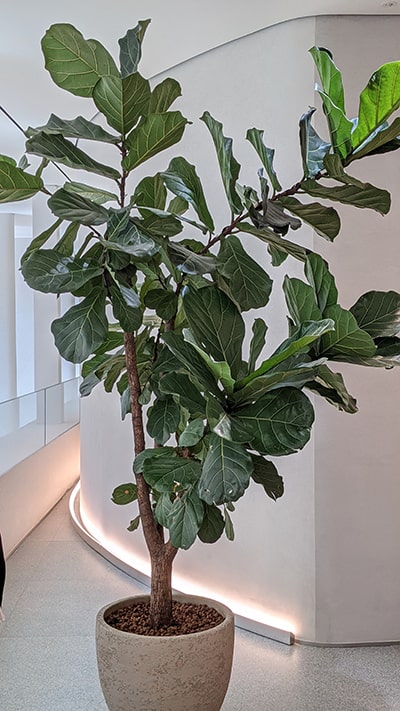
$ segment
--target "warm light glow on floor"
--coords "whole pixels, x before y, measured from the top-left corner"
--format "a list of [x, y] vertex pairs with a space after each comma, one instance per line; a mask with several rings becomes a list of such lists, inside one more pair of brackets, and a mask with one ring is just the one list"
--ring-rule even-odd
[[[178, 575], [173, 575], [173, 588], [180, 592], [202, 596], [217, 600], [228, 606], [235, 615], [245, 619], [238, 620], [238, 625], [285, 643], [291, 644], [296, 631], [294, 622], [277, 616], [264, 610], [218, 592], [217, 595], [210, 587], [204, 587], [193, 581]], [[106, 538], [92, 520], [82, 520], [79, 511], [78, 505], [80, 489], [80, 483], [78, 483], [72, 492], [69, 505], [71, 517], [75, 526], [85, 540], [108, 559], [116, 565], [123, 564], [119, 566], [134, 577], [139, 573], [140, 580], [147, 583], [150, 575], [150, 565], [149, 561], [127, 549], [123, 546]], [[251, 623], [246, 625], [246, 620]], [[256, 626], [260, 624], [260, 630]]]

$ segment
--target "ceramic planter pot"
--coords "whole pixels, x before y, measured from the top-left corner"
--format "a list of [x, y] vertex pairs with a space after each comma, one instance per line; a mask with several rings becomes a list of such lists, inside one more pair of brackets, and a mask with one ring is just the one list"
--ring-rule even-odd
[[197, 596], [174, 595], [174, 600], [198, 604], [206, 604], [220, 612], [225, 619], [218, 626], [208, 630], [185, 635], [152, 637], [123, 632], [112, 627], [105, 622], [105, 616], [129, 603], [148, 601], [149, 596], [143, 595], [118, 601], [101, 609], [96, 617], [96, 643], [98, 667], [101, 686], [109, 711], [189, 711], [220, 711], [229, 683], [232, 663], [234, 640], [234, 614], [221, 603]]

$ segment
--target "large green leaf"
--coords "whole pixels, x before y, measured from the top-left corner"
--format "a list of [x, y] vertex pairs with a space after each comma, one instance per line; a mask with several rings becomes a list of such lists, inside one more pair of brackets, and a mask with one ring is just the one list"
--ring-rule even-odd
[[242, 232], [254, 235], [259, 239], [283, 254], [285, 256], [290, 255], [302, 261], [304, 261], [307, 255], [307, 250], [301, 246], [288, 240], [283, 238], [268, 228], [264, 227], [259, 229], [248, 223], [244, 222], [240, 222], [238, 225], [238, 229]]
[[318, 340], [324, 335], [334, 330], [334, 321], [332, 317], [317, 321], [307, 321], [301, 324], [291, 336], [283, 342], [273, 354], [266, 360], [261, 365], [258, 369], [241, 380], [237, 384], [237, 389], [242, 388], [256, 378], [268, 372], [279, 364], [297, 353], [303, 353], [308, 351], [310, 345]]
[[194, 446], [200, 442], [203, 437], [204, 433], [204, 424], [203, 419], [197, 418], [189, 422], [184, 430], [181, 434], [179, 438], [179, 445], [182, 447], [190, 447]]
[[41, 248], [45, 244], [61, 225], [63, 221], [62, 219], [57, 219], [51, 226], [38, 235], [32, 240], [27, 248], [23, 254], [21, 258], [21, 266], [26, 259], [27, 259], [29, 255], [37, 249]]
[[204, 512], [204, 505], [199, 496], [195, 488], [191, 487], [188, 491], [184, 492], [182, 496], [175, 499], [168, 516], [168, 526], [171, 544], [177, 548], [188, 549], [194, 542], [203, 520]]
[[137, 259], [146, 259], [155, 255], [160, 249], [153, 240], [141, 231], [134, 220], [130, 220], [126, 223], [120, 223], [114, 228], [113, 215], [108, 222], [108, 226], [106, 235], [107, 239], [101, 240], [102, 244], [112, 251], [114, 250], [128, 254]]
[[103, 77], [96, 85], [93, 92], [93, 99], [99, 111], [105, 116], [108, 123], [121, 134], [126, 135], [135, 125], [141, 116], [147, 112], [150, 96], [150, 86], [148, 80], [143, 78], [138, 72], [125, 78], [115, 77]]
[[191, 381], [185, 373], [170, 372], [164, 375], [160, 380], [159, 385], [161, 392], [173, 395], [178, 395], [182, 406], [189, 410], [192, 415], [205, 414], [206, 402], [196, 386]]
[[348, 184], [332, 187], [324, 186], [313, 180], [305, 180], [301, 185], [305, 192], [311, 196], [326, 199], [360, 208], [371, 208], [384, 215], [390, 211], [390, 195], [388, 191], [376, 187], [368, 183], [361, 183], [358, 181], [354, 184], [348, 183]]
[[202, 348], [217, 361], [226, 361], [230, 367], [232, 376], [236, 378], [242, 362], [242, 345], [245, 333], [244, 322], [241, 315], [235, 305], [223, 291], [219, 290], [215, 284], [197, 291], [189, 290], [183, 297], [184, 310], [192, 332], [198, 344]]
[[119, 72], [110, 54], [98, 41], [92, 39], [86, 40], [78, 30], [70, 24], [61, 23], [52, 25], [46, 32], [42, 40], [42, 49], [45, 59], [45, 67], [49, 71], [54, 82], [62, 88], [78, 96], [90, 97], [97, 82], [103, 76], [118, 76]]
[[190, 329], [184, 329], [183, 334], [185, 341], [189, 342], [197, 351], [217, 380], [228, 394], [233, 392], [235, 381], [232, 377], [231, 370], [227, 362], [225, 361], [216, 361], [207, 353], [201, 348], [197, 344]]
[[6, 203], [28, 199], [43, 189], [43, 180], [38, 176], [32, 175], [17, 167], [3, 157], [0, 161], [0, 203]]
[[275, 501], [283, 495], [284, 491], [284, 485], [282, 477], [279, 475], [275, 465], [271, 462], [258, 455], [253, 454], [252, 459], [254, 468], [251, 477], [253, 481], [263, 486], [265, 493]]
[[287, 196], [280, 199], [280, 203], [303, 221], [312, 226], [319, 235], [332, 242], [340, 231], [340, 217], [334, 208], [325, 206], [317, 203], [304, 204], [292, 196]]
[[184, 157], [175, 157], [171, 161], [166, 172], [161, 173], [166, 186], [173, 194], [184, 199], [193, 206], [200, 220], [208, 227], [209, 231], [214, 231], [214, 225], [213, 220], [207, 206], [202, 186], [194, 165], [190, 164]]
[[324, 166], [323, 161], [326, 154], [330, 148], [330, 144], [322, 140], [316, 132], [311, 123], [312, 116], [317, 109], [311, 107], [308, 112], [302, 115], [299, 122], [299, 132], [300, 144], [303, 166], [304, 178], [313, 178], [322, 171]]
[[114, 193], [92, 186], [81, 183], [72, 181], [64, 183], [63, 189], [69, 193], [77, 194], [97, 204], [101, 205], [110, 201], [117, 202], [118, 198]]
[[268, 303], [272, 287], [272, 280], [269, 276], [256, 261], [251, 258], [243, 248], [239, 239], [235, 235], [231, 235], [222, 241], [217, 260], [217, 264], [218, 270], [228, 282], [230, 291], [236, 303], [238, 303], [241, 309], [245, 311], [254, 308], [260, 308], [264, 306]]
[[247, 130], [246, 138], [253, 146], [259, 156], [271, 182], [272, 187], [276, 191], [280, 191], [281, 187], [274, 168], [273, 163], [275, 151], [272, 149], [265, 146], [263, 140], [264, 130], [253, 128]]
[[220, 504], [238, 500], [244, 493], [249, 484], [250, 476], [253, 470], [252, 460], [250, 455], [240, 444], [223, 439], [215, 434], [211, 434], [209, 450], [206, 456], [198, 486], [199, 496], [208, 504]]
[[334, 330], [323, 335], [320, 344], [320, 354], [332, 359], [339, 360], [346, 360], [347, 358], [370, 357], [375, 354], [376, 347], [372, 338], [365, 330], [360, 329], [353, 314], [337, 305], [327, 307], [324, 315], [328, 318], [333, 319], [335, 326]]
[[170, 147], [179, 141], [183, 134], [185, 127], [188, 122], [179, 111], [161, 113], [159, 114], [150, 114], [144, 119], [139, 124], [129, 135], [127, 141], [128, 154], [123, 161], [123, 166], [125, 170], [130, 171], [160, 152]]
[[183, 244], [170, 242], [168, 245], [168, 254], [172, 262], [179, 270], [185, 274], [194, 275], [212, 274], [216, 269], [216, 258], [212, 255], [201, 255], [189, 249]]
[[200, 476], [201, 470], [200, 462], [176, 456], [171, 455], [167, 456], [153, 457], [145, 459], [143, 467], [143, 475], [146, 481], [151, 488], [161, 493], [172, 493], [178, 485], [185, 487], [197, 482]]
[[121, 74], [123, 78], [128, 77], [136, 72], [140, 61], [142, 52], [141, 47], [146, 30], [151, 21], [149, 18], [145, 20], [140, 20], [135, 28], [128, 30], [125, 36], [119, 40], [120, 50], [120, 60]]
[[115, 284], [110, 286], [110, 293], [113, 311], [114, 316], [120, 324], [122, 329], [126, 332], [136, 331], [142, 323], [143, 314], [140, 305], [140, 300], [134, 289], [125, 286], [121, 284]]
[[225, 522], [221, 512], [215, 505], [204, 504], [204, 508], [205, 508], [203, 521], [198, 532], [199, 539], [204, 543], [214, 543], [221, 537], [225, 527]]
[[395, 61], [383, 65], [379, 69], [374, 72], [367, 85], [360, 95], [360, 103], [357, 123], [352, 135], [352, 144], [354, 149], [361, 145], [376, 129], [382, 123], [400, 106], [400, 61]]
[[79, 139], [92, 140], [109, 143], [118, 143], [120, 137], [111, 134], [106, 131], [100, 126], [89, 120], [81, 116], [71, 120], [64, 120], [52, 113], [46, 125], [34, 128], [30, 127], [27, 130], [27, 136], [31, 137], [41, 132], [49, 134], [60, 134], [65, 137]]
[[53, 214], [61, 218], [71, 221], [78, 222], [85, 225], [98, 225], [106, 223], [109, 215], [108, 211], [103, 207], [78, 194], [71, 193], [63, 188], [59, 188], [48, 201], [48, 205]]
[[240, 166], [233, 156], [232, 149], [233, 140], [223, 135], [223, 125], [214, 119], [208, 111], [205, 111], [200, 119], [205, 123], [211, 134], [215, 146], [222, 179], [228, 201], [231, 209], [234, 214], [240, 214], [242, 211], [242, 206], [240, 198], [236, 191], [235, 186], [237, 180], [239, 176]]
[[114, 179], [118, 179], [119, 175], [118, 171], [110, 166], [99, 163], [93, 159], [70, 141], [66, 139], [60, 134], [50, 134], [43, 132], [38, 132], [26, 141], [26, 151], [44, 158], [50, 160], [61, 163], [75, 169], [93, 172]]
[[400, 146], [400, 142], [398, 138], [400, 134], [400, 119], [398, 116], [389, 127], [385, 121], [375, 132], [371, 134], [367, 140], [363, 142], [359, 148], [349, 157], [348, 162], [364, 157], [366, 155], [371, 155], [388, 152], [392, 150], [397, 150]]
[[51, 329], [55, 339], [55, 343], [62, 357], [71, 362], [80, 363], [87, 359], [89, 355], [93, 354], [106, 338], [108, 329], [108, 324], [105, 312], [105, 292], [101, 290], [93, 290], [82, 302], [72, 307], [60, 318], [52, 322]]
[[149, 113], [161, 114], [167, 111], [175, 100], [181, 95], [181, 85], [174, 79], [169, 77], [160, 82], [152, 91], [149, 106]]
[[326, 49], [314, 46], [309, 51], [312, 56], [319, 73], [323, 90], [330, 98], [333, 103], [343, 112], [345, 112], [344, 93], [341, 73], [336, 66], [333, 60], [331, 53]]
[[172, 507], [171, 495], [168, 493], [162, 493], [164, 494], [159, 494], [154, 512], [157, 522], [164, 528], [168, 528], [168, 517], [171, 511]]
[[307, 256], [305, 264], [305, 274], [314, 291], [316, 300], [320, 310], [324, 316], [326, 307], [337, 304], [338, 293], [333, 275], [329, 271], [328, 265], [320, 255], [312, 253]]
[[153, 176], [147, 176], [140, 181], [136, 187], [133, 199], [133, 203], [144, 207], [151, 207], [163, 211], [166, 203], [166, 190], [161, 175], [157, 173]]
[[318, 321], [322, 320], [322, 313], [317, 304], [315, 294], [313, 288], [301, 280], [296, 278], [291, 278], [285, 276], [283, 284], [283, 289], [290, 316], [297, 327], [306, 321]]
[[201, 357], [196, 351], [194, 347], [185, 341], [182, 336], [172, 331], [164, 333], [162, 337], [164, 341], [173, 354], [189, 373], [197, 379], [201, 385], [204, 392], [210, 392], [219, 400], [223, 400], [223, 394], [219, 389], [216, 381], [213, 375]]
[[353, 125], [351, 121], [347, 118], [342, 109], [335, 105], [327, 94], [323, 90], [318, 90], [323, 105], [323, 109], [327, 119], [331, 142], [334, 153], [338, 154], [342, 159], [346, 159], [352, 150], [351, 135]]
[[317, 370], [312, 381], [306, 382], [306, 387], [315, 393], [323, 397], [331, 404], [332, 404], [340, 410], [344, 411], [350, 414], [357, 412], [357, 406], [355, 398], [350, 395], [346, 388], [342, 375], [338, 373], [331, 371], [327, 365], [322, 364]]
[[264, 375], [258, 376], [246, 385], [234, 393], [230, 398], [231, 403], [235, 406], [249, 404], [257, 400], [266, 393], [284, 387], [291, 387], [302, 388], [318, 371], [319, 366], [326, 361], [324, 358], [312, 361], [307, 357], [303, 361], [295, 357], [287, 359]]
[[144, 302], [147, 307], [155, 310], [156, 314], [163, 320], [167, 321], [173, 318], [177, 312], [178, 304], [178, 296], [172, 291], [168, 291], [162, 288], [150, 290], [144, 297]]
[[137, 499], [137, 486], [133, 483], [129, 483], [125, 484], [122, 484], [115, 488], [112, 493], [112, 500], [114, 504], [121, 505], [125, 505], [131, 503]]
[[384, 292], [374, 291], [370, 291], [361, 296], [357, 301], [350, 309], [358, 324], [358, 326], [369, 334], [374, 338], [396, 336], [400, 331], [400, 294], [393, 291]]
[[147, 429], [148, 433], [159, 445], [163, 445], [177, 429], [180, 421], [180, 406], [174, 401], [172, 397], [167, 397], [161, 400], [159, 397], [149, 411], [147, 423]]
[[232, 429], [232, 438], [248, 442], [252, 448], [261, 453], [276, 456], [287, 455], [302, 449], [309, 440], [314, 419], [314, 412], [310, 401], [301, 391], [295, 388], [288, 387], [274, 390], [265, 394], [254, 404], [248, 405], [231, 414]]
[[252, 338], [250, 342], [249, 350], [249, 354], [248, 373], [252, 372], [255, 368], [255, 364], [265, 345], [265, 339], [267, 330], [267, 326], [264, 321], [260, 318], [256, 318], [253, 323], [252, 328]]
[[46, 293], [65, 293], [75, 291], [93, 278], [103, 273], [103, 267], [91, 259], [66, 257], [55, 250], [37, 249], [22, 263], [22, 275], [29, 286], [34, 289]]
[[141, 452], [135, 457], [133, 465], [133, 470], [135, 474], [142, 474], [144, 471], [144, 467], [147, 461], [149, 464], [149, 468], [151, 467], [153, 462], [160, 457], [165, 457], [169, 458], [174, 457], [174, 463], [175, 461], [175, 450], [171, 447], [157, 447], [155, 448], [147, 448]]

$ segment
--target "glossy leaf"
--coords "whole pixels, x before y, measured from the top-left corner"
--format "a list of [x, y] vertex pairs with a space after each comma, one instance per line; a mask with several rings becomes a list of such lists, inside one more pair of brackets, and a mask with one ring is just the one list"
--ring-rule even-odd
[[337, 154], [344, 160], [348, 157], [352, 150], [351, 135], [353, 124], [345, 115], [342, 109], [337, 106], [325, 92], [317, 90], [321, 98], [325, 115], [326, 115], [333, 151]]
[[323, 90], [330, 98], [333, 103], [343, 112], [345, 112], [344, 93], [341, 73], [336, 66], [333, 60], [331, 53], [327, 50], [321, 47], [312, 47], [310, 51], [319, 73]]
[[305, 274], [314, 291], [317, 303], [322, 314], [324, 314], [326, 308], [336, 304], [338, 299], [338, 293], [333, 275], [329, 271], [328, 265], [320, 255], [312, 253], [307, 256], [305, 264]]
[[318, 371], [319, 366], [325, 362], [326, 358], [310, 361], [307, 356], [303, 356], [304, 361], [295, 356], [284, 361], [273, 368], [264, 375], [258, 376], [252, 380], [246, 385], [234, 393], [230, 400], [235, 406], [249, 404], [257, 400], [266, 393], [279, 388], [288, 387], [303, 388]]
[[118, 76], [118, 70], [110, 54], [98, 41], [92, 39], [86, 40], [78, 30], [70, 24], [61, 23], [52, 25], [46, 32], [42, 40], [42, 49], [45, 59], [45, 66], [55, 83], [62, 88], [76, 95], [84, 97], [90, 97], [97, 82], [103, 76]]
[[171, 161], [166, 172], [162, 173], [163, 179], [167, 188], [178, 197], [182, 198], [193, 206], [200, 220], [208, 227], [209, 231], [214, 231], [214, 225], [213, 220], [207, 206], [202, 186], [194, 165], [190, 164], [184, 157], [175, 157]]
[[142, 232], [133, 220], [129, 220], [125, 226], [109, 229], [113, 223], [109, 221], [108, 224], [107, 235], [108, 239], [99, 240], [109, 250], [116, 251], [128, 254], [137, 259], [147, 259], [153, 256], [159, 251], [159, 247], [152, 239]]
[[120, 324], [122, 329], [128, 333], [136, 330], [142, 325], [143, 314], [140, 304], [140, 300], [134, 289], [125, 286], [120, 284], [114, 284], [109, 287], [114, 317]]
[[200, 463], [194, 460], [176, 456], [164, 456], [148, 458], [144, 461], [143, 470], [143, 475], [146, 481], [151, 488], [161, 493], [172, 493], [177, 485], [184, 487], [191, 485], [197, 482], [199, 478], [201, 470]]
[[306, 382], [306, 387], [315, 393], [323, 397], [331, 404], [332, 404], [340, 410], [344, 411], [350, 414], [357, 412], [357, 404], [355, 398], [351, 396], [346, 387], [343, 378], [341, 374], [331, 371], [327, 365], [323, 364], [317, 370], [312, 381]]
[[66, 139], [60, 134], [48, 134], [44, 132], [39, 132], [26, 141], [26, 152], [37, 155], [43, 158], [61, 163], [75, 169], [88, 171], [99, 174], [116, 180], [120, 175], [116, 169], [96, 161], [70, 141]]
[[249, 484], [249, 480], [253, 469], [251, 456], [240, 444], [223, 439], [215, 434], [211, 434], [209, 450], [206, 456], [198, 486], [199, 496], [208, 504], [220, 504], [238, 500], [244, 493]]
[[22, 275], [29, 286], [34, 289], [46, 293], [67, 293], [75, 291], [93, 278], [103, 273], [103, 267], [91, 259], [66, 257], [55, 250], [37, 249], [22, 263]]
[[161, 392], [173, 395], [178, 395], [181, 405], [187, 409], [192, 415], [205, 413], [206, 402], [196, 386], [191, 381], [185, 373], [170, 372], [164, 375], [160, 380], [159, 385]]
[[235, 535], [234, 530], [233, 523], [229, 514], [228, 507], [229, 506], [226, 506], [224, 511], [225, 519], [225, 532], [226, 536], [229, 541], [234, 541]]
[[147, 430], [149, 435], [155, 440], [158, 445], [163, 445], [177, 429], [180, 421], [180, 406], [174, 401], [172, 397], [167, 397], [164, 399], [157, 399], [149, 411], [147, 423]]
[[165, 457], [169, 459], [172, 457], [175, 457], [175, 450], [170, 447], [158, 447], [154, 448], [149, 448], [144, 450], [137, 455], [134, 460], [133, 466], [133, 470], [135, 474], [142, 474], [144, 470], [145, 463], [148, 462], [149, 468], [151, 467], [153, 462], [160, 457]]
[[112, 499], [113, 503], [120, 505], [125, 505], [131, 503], [137, 499], [137, 486], [133, 483], [128, 483], [120, 485], [113, 490], [112, 495]]
[[127, 140], [128, 154], [123, 161], [123, 167], [129, 172], [158, 153], [170, 147], [179, 141], [183, 134], [185, 127], [188, 122], [178, 110], [174, 112], [166, 112], [162, 114], [149, 114], [129, 135]]
[[295, 354], [307, 352], [311, 344], [317, 341], [324, 335], [334, 330], [335, 323], [332, 317], [317, 321], [309, 321], [303, 322], [295, 332], [279, 346], [277, 350], [266, 360], [261, 365], [258, 369], [237, 383], [237, 390], [249, 383], [254, 379], [268, 372], [279, 364]]
[[166, 78], [161, 82], [152, 90], [149, 105], [149, 113], [153, 113], [157, 114], [166, 112], [178, 97], [181, 96], [181, 86], [174, 78]]
[[264, 130], [253, 128], [247, 130], [246, 139], [252, 144], [260, 158], [263, 166], [264, 167], [271, 182], [272, 186], [275, 191], [279, 191], [282, 189], [273, 166], [273, 163], [275, 151], [272, 149], [265, 146], [263, 140]]
[[198, 346], [190, 329], [184, 329], [183, 332], [184, 339], [192, 345], [205, 363], [210, 371], [214, 375], [217, 382], [220, 382], [225, 391], [229, 394], [233, 391], [235, 380], [232, 378], [231, 369], [226, 361], [216, 361], [207, 354], [203, 349]]
[[216, 268], [216, 258], [212, 255], [200, 255], [196, 253], [179, 243], [170, 243], [168, 246], [168, 253], [173, 263], [179, 270], [185, 274], [194, 275], [212, 274]]
[[200, 499], [195, 488], [190, 488], [188, 491], [184, 492], [182, 496], [176, 499], [173, 503], [168, 518], [168, 527], [170, 535], [170, 541], [173, 546], [186, 550], [194, 543], [202, 522], [204, 514], [204, 504]]
[[63, 137], [68, 138], [91, 140], [115, 144], [119, 142], [119, 137], [111, 134], [95, 123], [81, 116], [71, 120], [65, 120], [52, 113], [49, 118], [48, 122], [42, 126], [33, 128], [29, 127], [27, 130], [27, 136], [32, 137], [38, 133], [55, 134], [61, 134]]
[[231, 209], [234, 214], [240, 214], [242, 211], [241, 201], [235, 189], [236, 182], [239, 176], [240, 166], [233, 156], [232, 150], [233, 140], [223, 135], [223, 125], [214, 119], [208, 111], [202, 114], [201, 120], [205, 123], [211, 134], [216, 151], [222, 180], [227, 198]]
[[268, 303], [272, 288], [272, 280], [269, 276], [256, 261], [251, 258], [243, 248], [239, 239], [235, 235], [231, 235], [222, 241], [217, 260], [218, 273], [222, 274], [229, 284], [229, 288], [235, 300], [244, 311], [254, 308], [260, 308], [264, 306]]
[[304, 261], [307, 255], [307, 250], [299, 245], [281, 237], [268, 228], [262, 228], [258, 229], [246, 222], [240, 222], [238, 225], [238, 229], [242, 232], [254, 235], [259, 239], [283, 254], [285, 256], [290, 255], [302, 261]]
[[352, 135], [352, 140], [353, 148], [360, 146], [368, 137], [381, 124], [400, 106], [400, 61], [395, 61], [385, 64], [375, 71], [365, 88], [360, 95], [360, 100], [358, 118], [356, 126]]
[[93, 92], [93, 99], [98, 109], [105, 117], [110, 126], [111, 126], [122, 135], [126, 135], [135, 125], [141, 116], [147, 113], [150, 96], [150, 86], [148, 80], [144, 79], [138, 72], [125, 78], [115, 77], [103, 77], [96, 85]]
[[325, 311], [325, 316], [333, 320], [335, 324], [335, 329], [323, 335], [321, 339], [320, 348], [320, 354], [336, 360], [342, 360], [348, 357], [370, 357], [375, 354], [376, 348], [373, 340], [369, 334], [364, 330], [360, 329], [355, 318], [351, 312], [344, 309], [337, 305], [329, 306]]
[[158, 523], [164, 528], [168, 528], [168, 518], [172, 508], [171, 494], [167, 493], [163, 493], [158, 496], [157, 503], [154, 511], [155, 517]]
[[306, 178], [312, 178], [319, 174], [323, 169], [324, 165], [323, 161], [326, 154], [330, 148], [330, 144], [321, 139], [311, 124], [311, 119], [316, 110], [315, 108], [310, 108], [308, 112], [302, 115], [299, 122], [299, 134], [304, 176]]
[[240, 408], [236, 414], [231, 413], [232, 429], [232, 436], [240, 441], [246, 438], [252, 448], [263, 454], [278, 456], [291, 454], [303, 448], [310, 438], [311, 430], [314, 419], [314, 412], [311, 403], [304, 393], [295, 388], [287, 387], [268, 392], [253, 404]]
[[168, 291], [161, 288], [159, 289], [152, 289], [145, 295], [144, 302], [147, 307], [155, 310], [156, 314], [163, 320], [167, 321], [173, 318], [177, 312], [178, 304], [178, 296], [172, 291]]
[[253, 470], [251, 477], [255, 483], [262, 485], [266, 494], [275, 501], [283, 495], [284, 491], [284, 483], [275, 466], [272, 462], [266, 460], [261, 456], [252, 454]]
[[297, 327], [306, 321], [318, 321], [322, 320], [322, 313], [317, 304], [316, 300], [316, 296], [312, 287], [301, 280], [296, 278], [291, 278], [285, 276], [283, 284], [283, 289], [290, 316]]
[[163, 339], [173, 354], [185, 368], [192, 375], [198, 380], [205, 392], [210, 392], [219, 400], [223, 399], [222, 393], [219, 389], [216, 381], [213, 375], [194, 347], [185, 341], [182, 336], [172, 331], [163, 333]]
[[323, 186], [315, 181], [308, 180], [302, 182], [302, 187], [306, 193], [312, 196], [330, 200], [341, 203], [351, 205], [355, 207], [373, 209], [383, 215], [387, 214], [390, 209], [390, 195], [388, 191], [380, 189], [368, 183], [360, 183], [358, 180], [356, 184], [348, 184], [332, 187]]
[[183, 447], [191, 447], [197, 444], [202, 439], [204, 432], [204, 423], [202, 419], [198, 418], [193, 420], [188, 423], [185, 429], [182, 433], [179, 438], [179, 445]]
[[48, 205], [53, 214], [63, 219], [80, 223], [86, 225], [100, 225], [105, 223], [108, 218], [108, 211], [103, 207], [76, 193], [76, 194], [69, 192], [63, 188], [59, 188], [48, 201]]
[[263, 210], [262, 212], [253, 208], [249, 208], [249, 213], [254, 225], [258, 228], [266, 227], [271, 227], [275, 233], [282, 235], [286, 235], [289, 229], [289, 228], [295, 230], [301, 228], [301, 221], [286, 212], [285, 211], [283, 205], [278, 201], [266, 200], [263, 206]]
[[230, 367], [232, 376], [236, 377], [241, 365], [241, 350], [245, 332], [245, 326], [241, 315], [231, 300], [223, 292], [213, 285], [196, 291], [188, 291], [183, 298], [184, 309], [192, 332], [199, 346], [212, 356], [217, 361], [226, 361]]
[[63, 188], [66, 192], [79, 195], [97, 204], [102, 205], [110, 201], [117, 202], [118, 198], [115, 194], [97, 187], [91, 186], [85, 184], [72, 181], [69, 181], [64, 184]]
[[145, 207], [152, 207], [160, 210], [164, 210], [166, 202], [166, 190], [161, 175], [157, 173], [153, 176], [148, 176], [142, 179], [137, 186], [133, 198], [133, 202], [138, 205]]
[[32, 240], [27, 248], [23, 254], [21, 258], [21, 266], [28, 256], [37, 249], [41, 248], [45, 244], [61, 225], [63, 221], [62, 219], [57, 219], [51, 226], [42, 232]]
[[24, 200], [33, 196], [43, 188], [43, 183], [40, 177], [32, 175], [17, 167], [4, 158], [0, 160], [0, 203], [5, 203]]
[[60, 318], [52, 322], [51, 329], [55, 339], [55, 344], [63, 358], [74, 363], [80, 363], [87, 359], [102, 343], [107, 336], [108, 324], [105, 312], [105, 292], [96, 289], [80, 303], [72, 307]]
[[348, 162], [364, 157], [366, 155], [371, 155], [388, 152], [392, 150], [395, 150], [400, 147], [400, 142], [398, 138], [400, 134], [400, 119], [398, 116], [389, 127], [385, 122], [380, 125], [378, 129], [370, 135], [350, 157]]
[[140, 524], [141, 518], [140, 514], [139, 514], [132, 520], [131, 520], [129, 525], [126, 529], [130, 532], [137, 530]]
[[148, 26], [151, 20], [140, 20], [135, 28], [128, 30], [125, 36], [119, 40], [120, 50], [120, 62], [121, 74], [123, 78], [128, 77], [136, 72], [142, 55], [141, 45]]
[[384, 292], [376, 291], [370, 291], [361, 296], [357, 301], [350, 309], [357, 322], [360, 327], [374, 338], [395, 336], [399, 334], [400, 330], [400, 294], [393, 291]]
[[197, 535], [203, 543], [215, 543], [223, 534], [225, 526], [225, 522], [221, 512], [215, 505], [204, 504], [204, 517], [200, 528]]
[[265, 345], [265, 339], [267, 330], [267, 326], [264, 321], [260, 318], [256, 318], [252, 326], [252, 333], [253, 333], [249, 348], [249, 358], [248, 373], [252, 372], [255, 368], [256, 362], [262, 351]]
[[340, 231], [341, 224], [339, 215], [334, 208], [325, 206], [318, 203], [303, 204], [296, 198], [291, 196], [287, 196], [280, 199], [283, 206], [284, 206], [303, 221], [312, 226], [315, 231], [321, 236], [329, 241], [333, 241]]

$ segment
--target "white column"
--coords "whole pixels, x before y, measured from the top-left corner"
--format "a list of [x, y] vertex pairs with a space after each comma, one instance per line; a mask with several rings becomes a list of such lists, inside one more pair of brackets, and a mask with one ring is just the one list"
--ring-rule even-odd
[[16, 379], [15, 314], [15, 272], [14, 249], [14, 215], [8, 213], [0, 214], [0, 231], [2, 246], [2, 258], [0, 262], [0, 361], [1, 365], [0, 374], [0, 402], [16, 397]]

